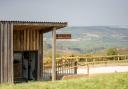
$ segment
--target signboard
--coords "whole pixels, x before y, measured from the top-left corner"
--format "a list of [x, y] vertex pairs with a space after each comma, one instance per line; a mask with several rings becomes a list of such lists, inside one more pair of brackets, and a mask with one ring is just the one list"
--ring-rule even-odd
[[56, 34], [56, 39], [71, 39], [71, 34]]

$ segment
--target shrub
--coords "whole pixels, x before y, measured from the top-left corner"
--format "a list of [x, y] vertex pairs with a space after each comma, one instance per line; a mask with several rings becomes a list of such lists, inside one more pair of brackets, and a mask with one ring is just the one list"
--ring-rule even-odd
[[111, 48], [107, 50], [107, 54], [108, 56], [113, 55], [117, 55], [118, 53], [116, 48]]

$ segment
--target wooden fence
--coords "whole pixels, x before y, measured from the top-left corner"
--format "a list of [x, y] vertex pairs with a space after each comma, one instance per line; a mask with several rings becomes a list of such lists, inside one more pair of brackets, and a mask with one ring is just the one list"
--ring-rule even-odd
[[[73, 59], [71, 60], [60, 60], [59, 63], [58, 61], [56, 65], [57, 69], [56, 73], [57, 77], [56, 75], [57, 80], [61, 79], [64, 75], [68, 75], [77, 74], [77, 70], [76, 67], [73, 66], [77, 66], [77, 61], [74, 61]], [[51, 76], [52, 68], [51, 64], [45, 64], [43, 67], [43, 80], [50, 80], [53, 78], [51, 77], [52, 75]]]
[[[128, 65], [128, 55], [115, 55], [113, 56], [105, 56], [89, 57], [67, 57], [57, 58], [57, 60], [59, 60], [56, 65], [57, 67], [56, 76], [57, 74], [56, 78], [59, 79], [60, 79], [65, 75], [70, 75], [77, 74], [77, 68], [82, 67], [87, 68], [88, 75], [89, 73], [89, 69], [92, 67], [107, 66], [124, 65]], [[51, 68], [52, 68], [50, 63], [48, 64], [44, 64], [43, 69], [43, 79], [46, 80], [51, 80]]]

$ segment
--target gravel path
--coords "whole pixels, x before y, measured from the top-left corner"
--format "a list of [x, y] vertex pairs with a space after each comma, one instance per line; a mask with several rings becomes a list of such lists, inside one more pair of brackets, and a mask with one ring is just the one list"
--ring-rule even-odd
[[[104, 67], [99, 67], [89, 68], [89, 74], [93, 74], [102, 73], [107, 73], [120, 72], [128, 72], [128, 66], [108, 66]], [[87, 68], [79, 67], [77, 71], [78, 74], [87, 74]]]

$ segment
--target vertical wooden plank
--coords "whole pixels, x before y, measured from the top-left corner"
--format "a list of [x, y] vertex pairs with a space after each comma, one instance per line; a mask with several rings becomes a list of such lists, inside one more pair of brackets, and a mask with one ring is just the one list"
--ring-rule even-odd
[[[13, 37], [10, 37], [11, 33], [10, 35], [10, 28], [11, 30], [10, 23], [8, 22], [3, 22], [5, 23], [1, 23], [0, 34], [0, 83], [10, 83], [14, 82], [10, 80], [13, 80], [13, 72], [10, 70], [13, 70]], [[9, 50], [12, 49], [12, 51]], [[11, 47], [9, 46], [12, 45]]]
[[31, 50], [33, 50], [33, 30], [31, 30]]
[[52, 35], [52, 81], [56, 80], [56, 28], [53, 28]]
[[27, 29], [27, 50], [29, 50], [29, 29]]
[[18, 49], [18, 32], [17, 29], [15, 34], [16, 36], [16, 42], [15, 45], [17, 51]]
[[39, 49], [39, 32], [40, 31], [36, 30], [36, 39], [37, 37], [36, 42], [36, 49]]
[[38, 43], [37, 42], [37, 30], [35, 30], [35, 50], [39, 50], [37, 48]]
[[3, 35], [2, 44], [2, 64], [1, 62], [2, 66], [2, 84], [4, 81], [4, 24], [2, 24], [2, 28], [3, 32], [2, 30]]
[[3, 63], [2, 65], [3, 61], [3, 24], [1, 22], [0, 31], [0, 83], [4, 82], [3, 81]]
[[33, 37], [34, 33], [33, 32], [35, 31], [31, 30], [31, 50], [33, 50]]
[[24, 30], [24, 50], [26, 50], [26, 30]]
[[7, 27], [7, 82], [11, 81], [10, 80], [10, 70], [9, 72], [10, 68], [10, 53], [9, 50], [10, 52], [9, 48], [10, 50], [9, 44], [10, 46], [9, 42], [10, 38], [9, 39], [10, 33], [10, 24], [8, 22]]
[[19, 48], [19, 31], [17, 29], [16, 33], [17, 31], [16, 36], [17, 34], [17, 43], [16, 41], [17, 49], [18, 52]]
[[3, 79], [4, 77], [4, 82], [8, 81], [7, 80], [7, 23], [5, 23], [4, 26], [4, 52], [3, 50], [4, 54], [3, 63], [4, 61], [3, 65], [4, 64], [3, 68], [4, 67], [3, 69], [4, 73], [3, 77], [4, 75]]
[[27, 39], [28, 41], [27, 32], [27, 28], [25, 32], [27, 33], [25, 33], [26, 37], [26, 39], [25, 37], [26, 41], [25, 49], [27, 52], [27, 43], [28, 45]]
[[10, 82], [13, 83], [14, 82], [13, 79], [13, 71], [14, 73], [13, 68], [13, 51], [14, 53], [13, 48], [13, 23], [9, 24], [11, 25], [10, 28], [10, 43], [9, 41], [10, 45], [10, 60], [11, 58], [10, 65]]
[[17, 49], [17, 45], [18, 47], [17, 41], [17, 37], [18, 39], [17, 34], [17, 30], [15, 30], [15, 42], [14, 45], [16, 51]]
[[21, 37], [22, 33], [22, 30], [20, 30], [19, 33], [20, 45], [20, 52], [22, 48], [22, 35]]
[[29, 44], [29, 50], [33, 51], [32, 50], [31, 47], [32, 49], [32, 31], [30, 29], [29, 34], [29, 42], [30, 46]]
[[[40, 40], [41, 44], [40, 42], [41, 52], [41, 62], [40, 60], [41, 63], [41, 67], [40, 65], [41, 69], [40, 67], [41, 79], [43, 76], [43, 33], [40, 34], [40, 38], [41, 42]], [[50, 73], [51, 75], [51, 72]]]
[[18, 38], [17, 29], [15, 32], [15, 38], [16, 36], [15, 40], [16, 39], [14, 44], [17, 51], [18, 47]]
[[23, 51], [24, 47], [24, 32], [25, 31], [21, 30], [21, 51]]
[[[23, 50], [21, 51], [24, 51], [24, 43], [25, 45], [24, 40], [24, 30], [22, 30], [22, 34], [23, 38], [22, 37], [23, 42], [22, 40], [23, 43], [22, 44]], [[14, 35], [14, 34], [13, 33], [13, 35]]]
[[17, 51], [20, 50], [20, 39], [19, 34], [20, 36], [19, 31], [18, 29], [17, 32], [17, 44], [16, 42], [17, 47]]
[[43, 60], [42, 62], [43, 58], [43, 44], [42, 33], [40, 33], [39, 36], [39, 40], [38, 47], [39, 45], [38, 54], [38, 59], [37, 72], [37, 80], [41, 80], [42, 76], [43, 64]]
[[33, 32], [33, 50], [35, 50], [36, 38], [35, 40], [36, 36], [35, 37], [36, 32], [35, 29]]
[[[15, 44], [15, 40], [16, 39], [15, 32], [14, 30], [13, 41], [14, 39], [13, 43], [14, 42], [13, 44]], [[16, 50], [15, 47], [15, 45], [14, 46], [14, 52]]]
[[4, 73], [4, 61], [3, 63], [4, 57], [4, 24], [2, 24], [2, 35], [3, 33], [2, 38], [2, 42], [1, 40], [2, 44], [2, 51], [1, 49], [2, 53], [2, 60], [1, 65], [2, 63], [2, 70], [1, 68], [2, 72], [2, 84], [4, 81], [4, 75], [3, 77]]
[[19, 35], [19, 31], [17, 29], [17, 41], [16, 46], [17, 44], [17, 50], [19, 50], [20, 46], [20, 42]]
[[[13, 46], [11, 46], [13, 43], [13, 35], [11, 38], [11, 36], [13, 33], [13, 29], [10, 22], [9, 24], [8, 22], [8, 30], [7, 28], [8, 32], [7, 30], [8, 33], [7, 42], [8, 40], [7, 44], [8, 48], [8, 52], [7, 59], [8, 60], [7, 65], [8, 68], [7, 73], [8, 77], [7, 78], [7, 82], [9, 83], [13, 83], [13, 70], [12, 72], [13, 68], [13, 57], [12, 59], [13, 55]], [[12, 49], [12, 50], [11, 51], [11, 49]]]
[[[14, 30], [13, 40], [14, 44], [15, 44], [15, 32]], [[15, 45], [14, 46], [14, 52], [15, 50]]]

